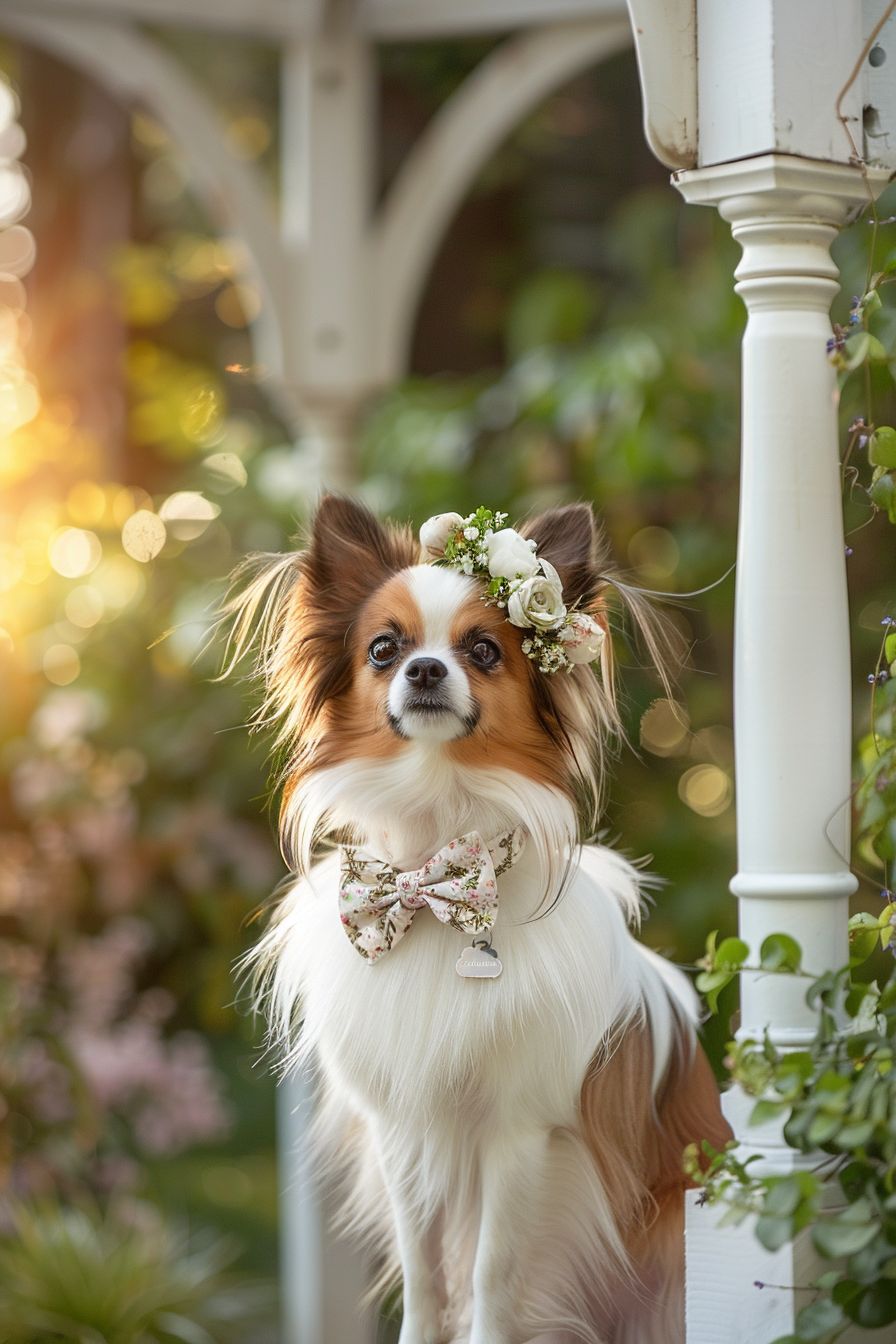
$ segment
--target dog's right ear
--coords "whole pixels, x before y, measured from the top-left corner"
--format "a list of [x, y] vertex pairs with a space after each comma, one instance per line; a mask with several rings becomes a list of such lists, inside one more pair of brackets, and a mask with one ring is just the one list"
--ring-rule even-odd
[[335, 625], [347, 626], [355, 617], [359, 608], [369, 595], [393, 573], [415, 563], [417, 556], [416, 544], [408, 530], [384, 527], [364, 505], [342, 496], [329, 494], [322, 498], [313, 518], [308, 545], [300, 559], [305, 600], [317, 607], [329, 611]]
[[417, 562], [417, 544], [409, 529], [384, 528], [366, 507], [343, 497], [326, 494], [315, 512], [305, 550], [286, 554], [251, 556], [238, 569], [220, 615], [229, 631], [223, 676], [229, 674], [247, 651], [255, 654], [255, 673], [263, 684], [264, 698], [254, 720], [257, 726], [278, 725], [277, 743], [294, 743], [310, 730], [323, 707], [347, 688], [351, 681], [351, 652], [347, 634], [366, 598], [392, 574]]

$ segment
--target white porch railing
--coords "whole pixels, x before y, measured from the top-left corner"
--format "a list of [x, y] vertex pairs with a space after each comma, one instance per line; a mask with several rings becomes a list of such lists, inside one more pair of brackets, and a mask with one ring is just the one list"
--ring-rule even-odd
[[[879, 38], [892, 63], [851, 70], [887, 0], [628, 0], [387, 0], [3, 0], [0, 31], [45, 48], [150, 109], [179, 144], [213, 216], [244, 239], [251, 276], [266, 300], [254, 332], [258, 359], [274, 374], [280, 411], [314, 422], [326, 447], [327, 483], [346, 486], [353, 480], [352, 431], [363, 398], [404, 373], [411, 324], [434, 247], [484, 158], [521, 117], [555, 86], [634, 40], [644, 89], [646, 138], [689, 202], [717, 204], [744, 248], [737, 284], [750, 313], [744, 346], [742, 514], [739, 544], [735, 724], [739, 815], [739, 874], [734, 881], [744, 937], [755, 946], [769, 930], [792, 930], [818, 972], [844, 961], [848, 892], [849, 697], [846, 611], [833, 380], [823, 353], [836, 277], [828, 249], [836, 227], [865, 192], [836, 103], [861, 148], [863, 106], [873, 105], [868, 154], [896, 167], [884, 131], [896, 132], [896, 22]], [[285, 1344], [371, 1344], [373, 1325], [350, 1309], [361, 1277], [355, 1257], [333, 1244], [309, 1173], [304, 1140], [309, 1099], [303, 1079], [281, 1089]], [[151, 22], [251, 34], [282, 43], [284, 194], [279, 216], [256, 176], [230, 153], [215, 111], [178, 66], [137, 24]], [[453, 96], [417, 145], [384, 202], [372, 212], [368, 178], [373, 101], [369, 73], [376, 42], [488, 31], [512, 33]], [[786, 1248], [772, 1271], [748, 1229], [718, 1233], [704, 1210], [689, 1216], [688, 1344], [734, 1344], [790, 1331], [797, 1306], [793, 1293], [756, 1295], [752, 1281], [805, 1282], [804, 1247]], [[802, 1041], [809, 1026], [800, 1002], [784, 982], [745, 978], [744, 1027], [769, 1027], [780, 1044]], [[728, 1101], [738, 1135], [769, 1153], [780, 1168], [793, 1158], [776, 1133], [746, 1135], [737, 1096]], [[828, 653], [801, 678], [808, 629]]]

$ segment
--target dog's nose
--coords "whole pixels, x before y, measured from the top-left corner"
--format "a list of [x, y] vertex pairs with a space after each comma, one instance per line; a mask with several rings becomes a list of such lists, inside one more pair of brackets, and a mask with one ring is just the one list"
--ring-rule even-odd
[[448, 670], [445, 664], [438, 659], [430, 657], [423, 657], [412, 660], [405, 669], [405, 675], [408, 680], [416, 689], [425, 690], [436, 684], [447, 676]]

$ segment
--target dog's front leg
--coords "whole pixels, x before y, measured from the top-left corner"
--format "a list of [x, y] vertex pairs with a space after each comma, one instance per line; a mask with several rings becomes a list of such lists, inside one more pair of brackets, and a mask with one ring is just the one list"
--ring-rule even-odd
[[438, 1219], [423, 1214], [418, 1196], [414, 1198], [420, 1178], [419, 1165], [411, 1154], [401, 1151], [402, 1145], [379, 1130], [377, 1134], [378, 1154], [390, 1205], [403, 1280], [402, 1301], [402, 1324], [398, 1344], [439, 1344], [444, 1290], [441, 1267], [441, 1239]]
[[542, 1131], [506, 1132], [484, 1152], [481, 1181], [482, 1211], [473, 1277], [473, 1321], [469, 1344], [517, 1344], [519, 1333], [521, 1283], [543, 1200], [548, 1134]]

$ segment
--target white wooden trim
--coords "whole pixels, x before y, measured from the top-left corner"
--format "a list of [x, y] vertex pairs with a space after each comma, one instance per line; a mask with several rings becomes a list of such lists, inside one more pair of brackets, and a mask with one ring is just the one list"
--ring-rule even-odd
[[[739, 159], [772, 151], [848, 163], [852, 152], [849, 139], [837, 115], [836, 100], [864, 44], [862, 4], [830, 0], [812, 0], [811, 8], [785, 0], [698, 0], [699, 90], [700, 124], [699, 162], [704, 165]], [[844, 105], [856, 144], [862, 146], [862, 80], [858, 79], [848, 93]]]
[[[326, 28], [327, 0], [221, 0], [26, 0], [4, 0], [12, 9], [18, 4], [22, 13], [44, 13], [65, 18], [69, 16], [102, 18], [113, 21], [128, 19], [143, 23], [243, 34], [265, 40], [315, 36]], [[500, 33], [552, 21], [624, 15], [624, 0], [452, 0], [361, 0], [355, 24], [356, 32], [375, 40], [415, 40], [482, 33]]]
[[509, 40], [482, 62], [441, 110], [416, 143], [380, 211], [370, 243], [372, 302], [377, 324], [375, 381], [384, 384], [400, 376], [406, 365], [412, 323], [429, 266], [445, 230], [481, 166], [522, 118], [555, 88], [579, 72], [625, 48], [632, 39], [627, 19], [617, 18], [608, 21], [554, 25]]
[[489, 33], [509, 32], [517, 28], [578, 20], [625, 17], [625, 0], [453, 0], [449, 3], [444, 0], [361, 0], [359, 22], [370, 35], [380, 40], [406, 40]]
[[255, 0], [249, 5], [246, 0], [27, 0], [27, 4], [11, 0], [4, 0], [4, 6], [29, 14], [46, 14], [63, 21], [68, 18], [91, 18], [113, 23], [129, 20], [152, 25], [180, 27], [226, 33], [239, 33], [264, 39], [274, 39], [318, 26], [323, 0]]
[[666, 0], [659, 6], [655, 0], [627, 0], [639, 69], [643, 97], [645, 138], [657, 158], [669, 167], [678, 169], [692, 166], [697, 162], [698, 130], [696, 0]]

